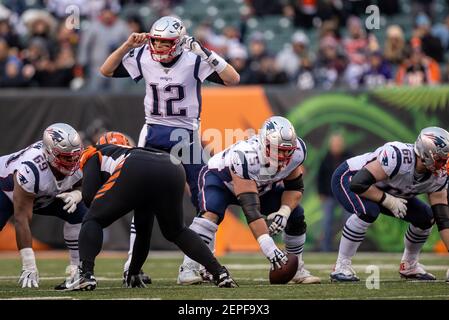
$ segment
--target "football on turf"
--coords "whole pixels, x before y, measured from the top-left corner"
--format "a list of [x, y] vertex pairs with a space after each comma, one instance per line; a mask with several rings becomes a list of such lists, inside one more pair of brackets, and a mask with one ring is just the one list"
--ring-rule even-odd
[[296, 255], [288, 252], [287, 257], [288, 259], [287, 264], [281, 266], [283, 267], [272, 270], [270, 268], [269, 277], [270, 284], [285, 284], [292, 280], [297, 271], [298, 265], [298, 259]]

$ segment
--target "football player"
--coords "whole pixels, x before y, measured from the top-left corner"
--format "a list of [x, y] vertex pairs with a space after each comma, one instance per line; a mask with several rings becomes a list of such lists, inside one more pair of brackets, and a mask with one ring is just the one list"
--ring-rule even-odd
[[[198, 209], [197, 195], [198, 191], [197, 183], [199, 172], [204, 165], [202, 157], [203, 153], [198, 131], [202, 104], [201, 93], [201, 85], [204, 80], [226, 85], [233, 85], [238, 84], [240, 78], [235, 69], [216, 53], [205, 48], [197, 40], [187, 35], [185, 26], [180, 19], [168, 15], [157, 20], [152, 26], [149, 33], [132, 33], [126, 42], [124, 43], [107, 58], [100, 70], [103, 75], [109, 77], [130, 77], [137, 82], [144, 78], [146, 85], [146, 95], [144, 101], [146, 123], [142, 130], [143, 141], [139, 141], [139, 146], [151, 147], [170, 152], [176, 145], [183, 154], [182, 160], [185, 171], [193, 205]], [[130, 248], [132, 248], [135, 235], [133, 224], [131, 228]], [[125, 274], [131, 260], [132, 249], [130, 249], [128, 261], [124, 265]]]
[[[306, 157], [306, 147], [303, 141], [298, 138], [291, 123], [283, 117], [275, 116], [266, 120], [259, 135], [255, 135], [247, 140], [240, 141], [212, 157], [201, 171], [199, 179], [201, 216], [194, 218], [190, 228], [199, 234], [208, 245], [210, 250], [214, 250], [215, 234], [228, 206], [234, 204], [241, 206], [253, 235], [257, 240], [263, 253], [269, 260], [273, 269], [287, 262], [287, 256], [278, 248], [269, 234], [274, 235], [282, 231], [287, 253], [297, 254], [299, 261], [298, 269], [293, 279], [294, 283], [319, 283], [320, 279], [313, 276], [305, 269], [302, 254], [306, 236], [306, 224], [304, 220], [304, 212], [299, 203], [304, 190], [302, 175], [302, 164]], [[185, 256], [178, 275], [178, 284], [192, 284], [202, 282], [203, 278], [200, 273], [198, 263]], [[263, 218], [264, 214], [271, 222], [269, 229]]]
[[[75, 272], [79, 263], [78, 246], [78, 237], [83, 217], [87, 210], [82, 201], [81, 193], [77, 188], [82, 176], [79, 166], [79, 160], [83, 149], [81, 139], [76, 130], [64, 123], [57, 123], [46, 128], [43, 134], [43, 139], [18, 152], [0, 157], [0, 230], [4, 227], [10, 217], [14, 215], [17, 245], [22, 259], [22, 271], [19, 282], [22, 287], [39, 287], [39, 277], [32, 245], [32, 235], [30, 229], [30, 224], [33, 214], [56, 216], [66, 221], [64, 225], [64, 238], [70, 253], [70, 264], [66, 271], [70, 273]], [[64, 283], [54, 288], [59, 289], [64, 289]]]
[[[422, 130], [414, 144], [398, 142], [389, 142], [374, 151], [349, 159], [341, 164], [334, 173], [332, 179], [332, 189], [335, 196], [342, 206], [349, 212], [353, 213], [343, 228], [337, 261], [333, 271], [330, 276], [332, 281], [360, 281], [351, 265], [351, 260], [365, 236], [367, 230], [381, 213], [409, 222], [409, 226], [404, 236], [404, 243], [405, 247], [399, 270], [400, 276], [407, 279], [424, 280], [435, 280], [435, 276], [427, 272], [419, 262], [419, 254], [430, 233], [435, 220], [444, 240], [446, 234], [445, 244], [448, 245], [447, 233], [449, 226], [449, 210], [447, 200], [447, 190], [448, 176], [444, 167], [448, 159], [449, 147], [449, 134], [446, 130], [436, 127], [429, 127]], [[430, 206], [417, 198], [418, 194], [427, 194]]]
[[115, 144], [99, 144], [89, 147], [83, 154], [80, 165], [83, 172], [83, 182], [82, 191], [83, 199], [89, 208], [82, 225], [79, 238], [80, 264], [78, 272], [66, 285], [68, 290], [94, 290], [97, 284], [94, 274], [94, 260], [101, 250], [103, 238], [103, 229], [132, 210], [134, 210], [136, 237], [133, 249], [133, 254], [126, 278], [126, 287], [146, 287], [140, 271], [148, 255], [154, 217], [156, 216], [163, 235], [168, 240], [173, 242], [185, 253], [204, 265], [214, 277], [215, 284], [220, 287], [235, 287], [236, 283], [230, 276], [226, 268], [220, 265], [199, 236], [192, 230], [184, 226], [182, 205], [185, 182], [185, 172], [181, 165], [175, 164], [170, 154], [156, 149], [146, 148], [131, 148], [125, 136], [115, 133]]

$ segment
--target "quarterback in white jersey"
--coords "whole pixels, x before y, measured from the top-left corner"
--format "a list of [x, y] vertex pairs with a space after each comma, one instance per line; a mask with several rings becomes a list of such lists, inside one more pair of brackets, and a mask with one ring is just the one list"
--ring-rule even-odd
[[[215, 234], [228, 206], [234, 204], [242, 206], [247, 222], [263, 253], [269, 259], [273, 269], [286, 262], [286, 256], [275, 244], [269, 234], [274, 235], [282, 231], [287, 252], [297, 255], [299, 260], [298, 270], [292, 281], [296, 283], [319, 283], [320, 279], [311, 275], [304, 267], [302, 256], [305, 240], [306, 224], [304, 220], [304, 212], [299, 203], [303, 193], [302, 170], [302, 164], [306, 157], [306, 148], [304, 142], [296, 136], [294, 128], [288, 120], [282, 117], [274, 116], [265, 121], [259, 136], [252, 137], [247, 140], [238, 142], [227, 149], [213, 156], [202, 170], [199, 179], [200, 192], [199, 197], [201, 215], [193, 219], [190, 228], [199, 234], [209, 246], [210, 250], [214, 250]], [[178, 284], [192, 284], [201, 282], [204, 277], [198, 264], [186, 255], [179, 271]], [[271, 223], [269, 228], [263, 218], [264, 214]]]
[[[37, 287], [39, 281], [38, 272], [32, 247], [32, 237], [29, 224], [33, 214], [49, 215], [56, 216], [66, 221], [64, 228], [64, 238], [70, 253], [71, 263], [67, 271], [74, 272], [79, 262], [78, 245], [78, 237], [83, 217], [87, 210], [81, 200], [81, 191], [73, 189], [80, 185], [82, 175], [78, 165], [82, 150], [81, 140], [77, 132], [67, 124], [58, 123], [50, 126], [44, 131], [43, 139], [18, 152], [0, 157], [0, 230], [4, 227], [10, 217], [14, 214], [17, 244], [22, 258], [22, 274], [19, 281], [23, 287]], [[63, 285], [59, 285], [54, 289], [63, 289]]]
[[[216, 53], [207, 49], [192, 37], [187, 36], [186, 29], [182, 21], [176, 17], [166, 16], [155, 21], [148, 33], [132, 33], [127, 41], [110, 55], [104, 63], [100, 70], [103, 75], [109, 77], [130, 77], [136, 81], [144, 80], [146, 85], [146, 95], [144, 101], [146, 122], [143, 127], [138, 146], [157, 148], [168, 152], [175, 151], [177, 156], [180, 148], [183, 155], [182, 161], [190, 191], [192, 204], [199, 210], [197, 194], [198, 190], [197, 182], [199, 173], [204, 164], [202, 159], [203, 151], [198, 131], [202, 106], [201, 89], [201, 84], [206, 80], [226, 85], [235, 85], [239, 83], [240, 78], [235, 69]], [[132, 224], [130, 247], [133, 247], [135, 232]], [[131, 249], [129, 258], [124, 268], [125, 273], [131, 260]]]
[[[345, 209], [353, 214], [346, 222], [342, 234], [337, 262], [331, 276], [332, 281], [355, 281], [359, 280], [351, 266], [351, 261], [364, 237], [368, 228], [377, 218], [380, 213], [392, 216], [410, 222], [404, 237], [405, 248], [399, 271], [401, 277], [409, 279], [424, 280], [435, 280], [434, 276], [426, 271], [418, 261], [420, 250], [427, 239], [435, 220], [444, 240], [445, 229], [449, 228], [449, 211], [447, 203], [447, 186], [449, 178], [445, 169], [449, 151], [449, 133], [443, 129], [436, 127], [430, 127], [422, 130], [415, 143], [389, 142], [372, 152], [348, 159], [337, 168], [332, 178], [332, 189], [335, 197]], [[415, 197], [421, 194], [428, 194], [430, 206]]]

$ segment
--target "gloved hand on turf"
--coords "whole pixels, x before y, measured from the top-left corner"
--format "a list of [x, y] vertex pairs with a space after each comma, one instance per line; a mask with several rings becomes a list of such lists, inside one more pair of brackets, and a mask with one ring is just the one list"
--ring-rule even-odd
[[36, 266], [34, 252], [32, 248], [24, 248], [20, 250], [20, 254], [22, 259], [22, 272], [18, 282], [21, 287], [24, 288], [28, 287], [29, 288], [36, 287], [37, 289], [39, 282], [39, 276], [38, 271]]
[[77, 205], [82, 199], [82, 195], [80, 191], [78, 190], [72, 190], [74, 191], [62, 193], [57, 195], [56, 197], [63, 200], [66, 204], [63, 208], [65, 210], [69, 213], [72, 213], [76, 211]]
[[22, 288], [27, 288], [25, 287], [31, 288], [33, 287], [38, 288], [39, 286], [39, 277], [38, 270], [36, 269], [34, 269], [29, 270], [22, 270], [21, 276], [20, 277], [18, 283], [21, 284]]
[[272, 213], [266, 217], [268, 221], [272, 221], [269, 227], [269, 231], [271, 236], [275, 235], [280, 232], [282, 232], [285, 228], [287, 224], [288, 219], [291, 213], [291, 211], [290, 207], [286, 205], [282, 205], [280, 209], [276, 212]]
[[387, 193], [384, 193], [384, 196], [382, 202], [381, 200], [381, 205], [383, 206], [389, 210], [393, 213], [395, 217], [402, 219], [404, 218], [407, 212], [407, 200], [393, 196]]
[[126, 287], [129, 288], [147, 288], [146, 284], [143, 281], [142, 276], [140, 273], [136, 275], [132, 275], [128, 273], [126, 279]]

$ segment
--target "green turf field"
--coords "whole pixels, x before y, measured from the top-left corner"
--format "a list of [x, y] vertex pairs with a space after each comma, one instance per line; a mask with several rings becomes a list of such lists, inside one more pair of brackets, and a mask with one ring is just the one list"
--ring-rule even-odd
[[[421, 299], [449, 299], [449, 284], [444, 281], [449, 262], [449, 256], [441, 256], [430, 254], [423, 254], [421, 261], [439, 279], [434, 282], [414, 282], [401, 280], [397, 272], [400, 254], [375, 254], [361, 253], [354, 260], [354, 266], [361, 280], [359, 283], [337, 284], [329, 282], [329, 272], [335, 260], [336, 254], [307, 253], [306, 264], [309, 270], [322, 278], [322, 284], [308, 285], [268, 285], [268, 262], [259, 254], [234, 254], [219, 258], [228, 268], [240, 287], [233, 289], [222, 289], [209, 284], [190, 286], [182, 286], [176, 285], [177, 270], [182, 258], [180, 254], [151, 252], [149, 260], [143, 269], [150, 274], [154, 283], [145, 289], [127, 289], [121, 287], [121, 272], [124, 259], [116, 256], [103, 255], [98, 258], [96, 266], [97, 290], [90, 292], [59, 292], [53, 290], [53, 286], [64, 279], [64, 272], [67, 262], [64, 254], [53, 258], [37, 253], [39, 271], [41, 279], [39, 289], [20, 289], [17, 284], [20, 268], [19, 258], [4, 257], [0, 256], [0, 299], [153, 299]], [[367, 265], [377, 265], [380, 269], [380, 289], [366, 289], [366, 279], [371, 274], [365, 273]]]

